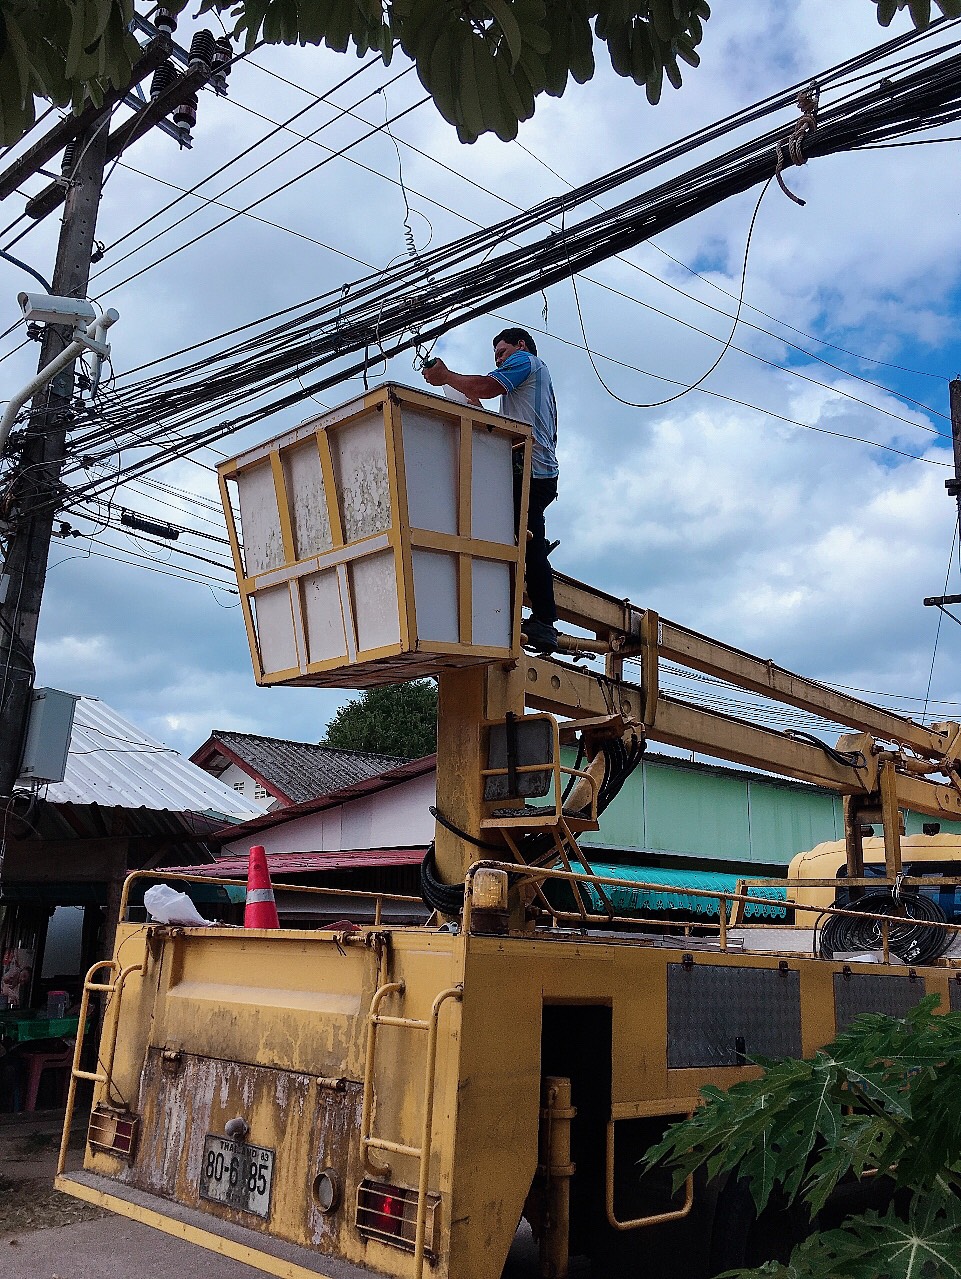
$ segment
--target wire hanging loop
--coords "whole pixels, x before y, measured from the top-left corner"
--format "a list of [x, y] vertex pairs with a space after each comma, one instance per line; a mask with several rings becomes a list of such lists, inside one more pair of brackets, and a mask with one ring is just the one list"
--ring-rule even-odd
[[802, 208], [807, 202], [791, 191], [782, 178], [782, 170], [789, 165], [801, 166], [807, 162], [807, 157], [804, 153], [803, 144], [809, 134], [813, 134], [817, 127], [817, 117], [820, 89], [815, 83], [800, 92], [797, 104], [802, 113], [797, 121], [791, 134], [784, 142], [775, 142], [776, 162], [775, 176], [783, 193]]

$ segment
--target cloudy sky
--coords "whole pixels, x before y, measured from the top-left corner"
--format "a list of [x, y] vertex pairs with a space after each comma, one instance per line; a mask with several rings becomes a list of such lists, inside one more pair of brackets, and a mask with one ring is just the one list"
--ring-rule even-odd
[[[756, 191], [737, 197], [578, 279], [583, 333], [569, 282], [531, 300], [446, 334], [437, 350], [458, 371], [487, 372], [491, 336], [508, 318], [532, 328], [552, 371], [560, 406], [561, 498], [548, 514], [558, 568], [659, 613], [830, 683], [871, 691], [880, 702], [937, 719], [961, 714], [958, 627], [943, 620], [931, 679], [938, 615], [921, 598], [959, 588], [954, 505], [943, 491], [951, 460], [947, 381], [961, 369], [958, 332], [961, 175], [955, 142], [818, 158], [787, 175], [803, 209], [771, 186], [758, 213], [747, 269], [744, 310], [731, 349], [701, 388], [661, 408], [627, 407], [662, 399], [701, 377], [730, 335]], [[540, 103], [514, 145], [487, 139], [465, 148], [430, 105], [416, 107], [386, 133], [365, 134], [424, 96], [404, 61], [372, 68], [318, 102], [359, 63], [324, 51], [265, 49], [235, 67], [225, 100], [204, 92], [192, 151], [154, 130], [109, 175], [98, 230], [105, 249], [90, 294], [122, 314], [111, 335], [118, 389], [137, 366], [396, 262], [405, 252], [405, 184], [416, 245], [439, 244], [596, 176], [909, 28], [901, 14], [888, 34], [876, 26], [871, 0], [718, 0], [702, 46], [703, 64], [653, 110], [639, 89], [611, 73], [600, 45], [594, 82]], [[66, 517], [85, 536], [54, 541], [37, 653], [38, 682], [100, 697], [165, 742], [189, 753], [216, 727], [317, 741], [346, 693], [255, 688], [228, 559], [212, 467], [222, 458], [317, 411], [310, 402], [114, 493], [113, 504], [156, 514], [188, 529], [173, 550], [149, 544], [80, 514]], [[37, 360], [20, 327], [0, 341], [0, 397], [27, 381]], [[59, 220], [53, 216], [11, 248], [45, 275], [51, 271]], [[0, 260], [0, 330], [14, 324], [27, 276]], [[21, 195], [4, 203], [1, 244], [9, 249], [21, 230]], [[391, 378], [417, 384], [420, 377], [405, 354], [388, 368]], [[324, 394], [328, 406], [350, 398], [361, 384], [353, 380]], [[289, 129], [256, 146], [280, 121], [310, 107]], [[176, 38], [185, 45], [198, 22], [187, 16]], [[606, 388], [586, 358], [584, 332]]]

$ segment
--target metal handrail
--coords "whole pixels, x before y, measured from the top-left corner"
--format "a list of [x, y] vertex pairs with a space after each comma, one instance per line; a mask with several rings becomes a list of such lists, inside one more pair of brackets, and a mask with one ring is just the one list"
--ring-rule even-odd
[[[140, 870], [132, 872], [125, 879], [121, 896], [119, 919], [125, 923], [129, 904], [130, 886], [138, 879], [161, 880], [165, 878], [179, 882], [247, 888], [246, 880], [210, 875], [173, 874], [161, 868], [154, 870]], [[375, 900], [375, 927], [380, 925], [380, 905], [386, 901], [423, 904], [421, 897], [403, 894], [284, 883], [275, 885], [277, 889], [311, 895], [360, 897]]]
[[[414, 1279], [422, 1279], [425, 1249], [427, 1198], [431, 1150], [430, 1139], [433, 1115], [437, 1054], [437, 1036], [440, 1010], [448, 999], [462, 1000], [463, 984], [458, 984], [441, 991], [434, 997], [428, 1020], [380, 1015], [379, 1008], [384, 999], [393, 994], [404, 995], [407, 983], [399, 981], [386, 983], [375, 991], [368, 1014], [368, 1033], [361, 1121], [361, 1154], [365, 1169], [377, 1176], [390, 1176], [390, 1164], [376, 1162], [370, 1156], [371, 1148], [409, 1156], [418, 1160], [419, 1168], [414, 1248]], [[377, 1028], [382, 1025], [428, 1031], [427, 1062], [420, 1147], [415, 1147], [372, 1136], [373, 1082]]]
[[[123, 969], [116, 959], [97, 961], [88, 971], [84, 980], [79, 1017], [80, 1030], [75, 1045], [70, 1075], [64, 1125], [58, 1159], [56, 1175], [60, 1176], [64, 1170], [71, 1131], [76, 1094], [76, 1083], [81, 1078], [105, 1085], [109, 1103], [113, 1068], [119, 1024], [119, 1016], [123, 987], [128, 976], [143, 969], [143, 964], [132, 964]], [[90, 997], [91, 993], [105, 993], [111, 996], [116, 996], [106, 1062], [98, 1056], [102, 1070], [92, 1072], [79, 1069], [83, 1047], [84, 1033], [89, 1012]], [[114, 981], [107, 983], [98, 983], [93, 980], [95, 973], [105, 968], [117, 974]]]
[[[477, 870], [490, 869], [505, 871], [521, 882], [527, 879], [539, 881], [555, 879], [576, 884], [594, 884], [612, 887], [642, 888], [672, 893], [678, 892], [678, 886], [598, 874], [503, 862], [488, 859], [473, 863], [468, 869], [465, 880], [464, 932], [470, 932], [471, 899], [473, 880]], [[701, 889], [684, 886], [684, 895], [710, 898], [720, 901], [719, 921], [697, 921], [697, 927], [718, 931], [721, 950], [727, 950], [728, 906], [734, 903], [765, 905], [804, 911], [817, 915], [835, 915], [863, 920], [872, 919], [884, 925], [890, 924], [891, 916], [833, 906], [828, 907], [798, 902], [788, 898], [770, 899], [723, 888]], [[587, 918], [600, 924], [623, 923], [634, 925], [642, 922], [664, 924], [664, 920], [645, 920], [635, 917], [602, 915], [590, 912]], [[917, 920], [916, 924], [956, 934], [961, 932], [961, 924]], [[581, 919], [572, 912], [555, 911], [557, 918]], [[836, 880], [838, 887], [850, 886], [851, 880]], [[886, 881], [879, 879], [870, 881], [876, 886], [884, 886]]]
[[[618, 1219], [615, 1214], [614, 1201], [614, 1126], [616, 1121], [613, 1116], [608, 1120], [606, 1142], [606, 1175], [605, 1196], [607, 1219], [610, 1226], [619, 1231], [627, 1231], [646, 1226], [658, 1225], [685, 1217], [689, 1214], [693, 1205], [694, 1193], [694, 1182], [693, 1173], [685, 1179], [685, 1198], [680, 1208], [627, 1220]], [[688, 1112], [689, 1119], [693, 1112]]]

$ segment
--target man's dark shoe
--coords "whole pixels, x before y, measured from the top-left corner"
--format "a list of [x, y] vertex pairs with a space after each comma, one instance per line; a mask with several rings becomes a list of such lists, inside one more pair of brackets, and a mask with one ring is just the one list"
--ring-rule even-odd
[[533, 617], [521, 622], [522, 639], [526, 647], [532, 648], [539, 653], [554, 653], [558, 647], [558, 635], [553, 625], [538, 620]]

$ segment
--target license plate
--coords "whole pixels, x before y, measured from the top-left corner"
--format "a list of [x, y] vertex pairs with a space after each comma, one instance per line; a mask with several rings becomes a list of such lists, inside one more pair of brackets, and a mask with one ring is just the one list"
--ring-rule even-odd
[[272, 1150], [208, 1134], [205, 1141], [199, 1187], [201, 1197], [252, 1213], [264, 1218], [268, 1218], [274, 1155]]

